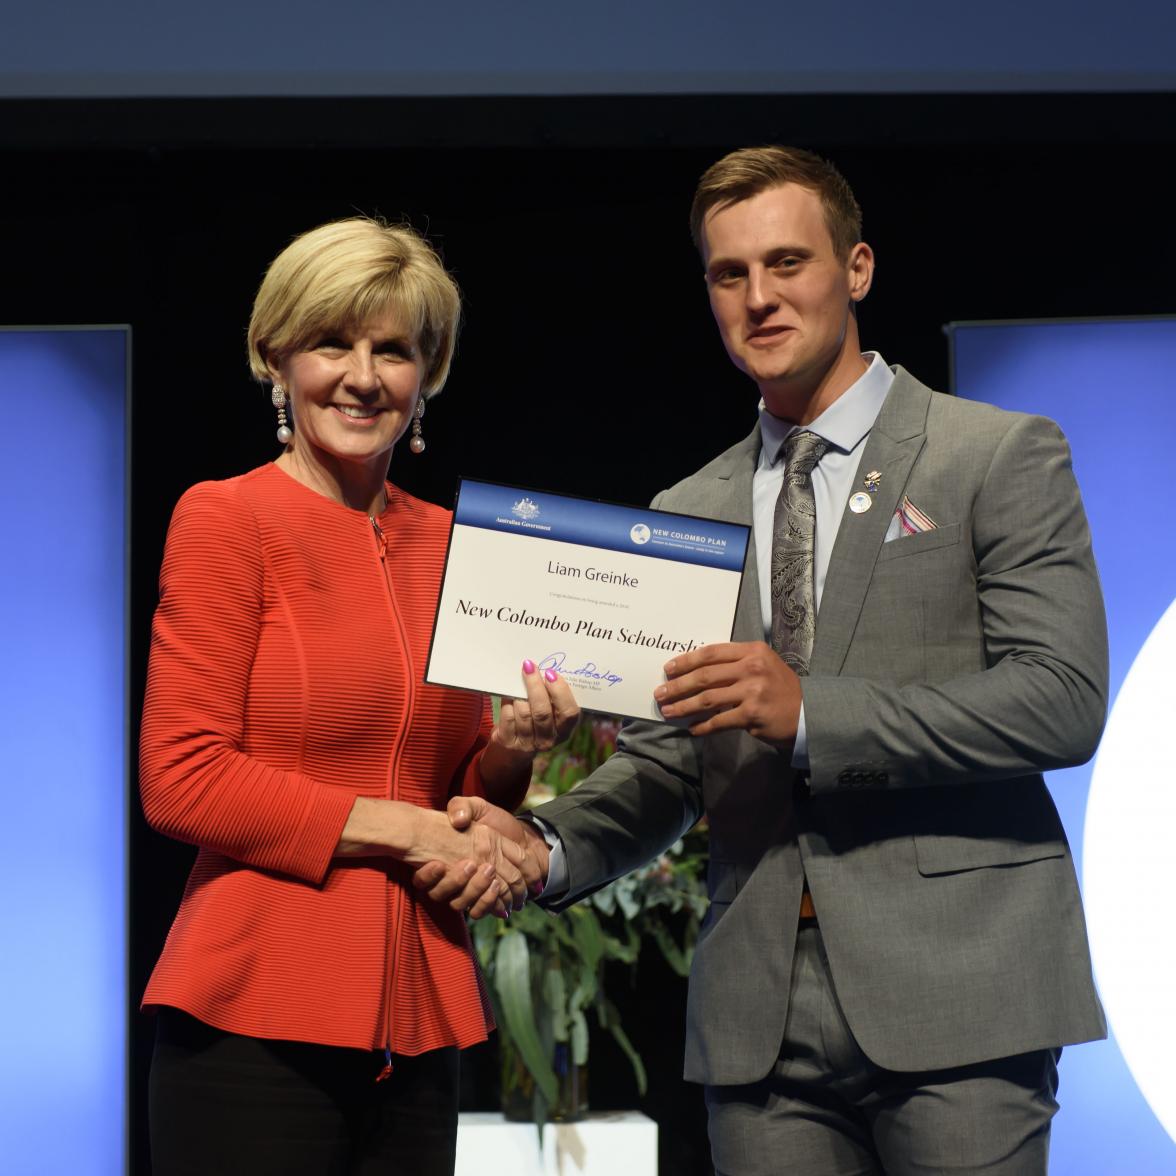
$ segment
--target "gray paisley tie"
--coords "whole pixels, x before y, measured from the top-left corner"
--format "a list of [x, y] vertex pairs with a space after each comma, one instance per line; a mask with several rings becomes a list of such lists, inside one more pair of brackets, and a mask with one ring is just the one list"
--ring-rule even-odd
[[771, 564], [771, 645], [775, 652], [799, 675], [807, 674], [814, 638], [816, 613], [813, 570], [816, 517], [811, 472], [830, 444], [813, 432], [796, 430], [785, 439], [781, 449], [786, 465], [784, 478], [775, 507]]

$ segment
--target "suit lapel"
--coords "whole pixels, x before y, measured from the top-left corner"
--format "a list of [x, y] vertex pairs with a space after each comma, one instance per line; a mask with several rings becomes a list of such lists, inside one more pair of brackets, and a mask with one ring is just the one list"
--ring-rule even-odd
[[927, 413], [932, 392], [899, 367], [893, 384], [866, 443], [858, 468], [859, 472], [880, 471], [883, 475], [869, 511], [855, 515], [846, 504], [828, 567], [816, 628], [810, 672], [815, 675], [837, 675], [843, 666], [884, 537], [916, 459], [924, 444]]
[[[753, 477], [757, 465], [761, 442], [758, 422], [751, 434], [741, 443], [722, 456], [715, 471], [711, 491], [714, 497], [708, 512], [721, 521], [750, 525], [752, 521], [753, 499]], [[758, 587], [759, 579], [754, 532], [750, 537], [736, 613], [733, 637], [735, 641], [763, 640], [763, 624]]]

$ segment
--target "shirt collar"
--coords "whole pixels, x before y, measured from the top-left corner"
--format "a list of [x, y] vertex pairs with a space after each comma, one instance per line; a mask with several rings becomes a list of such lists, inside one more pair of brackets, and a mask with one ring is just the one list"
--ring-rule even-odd
[[[865, 373], [812, 422], [803, 427], [827, 440], [831, 446], [847, 453], [851, 452], [871, 430], [895, 376], [878, 353], [865, 352], [862, 356], [869, 364]], [[761, 437], [761, 462], [773, 466], [778, 459], [782, 443], [798, 426], [772, 416], [761, 399], [759, 410]]]

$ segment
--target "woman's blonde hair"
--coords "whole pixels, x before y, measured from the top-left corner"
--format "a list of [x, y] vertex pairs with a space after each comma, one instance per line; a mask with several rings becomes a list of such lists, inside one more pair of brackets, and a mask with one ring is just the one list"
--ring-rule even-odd
[[272, 377], [266, 360], [276, 363], [342, 327], [360, 326], [391, 311], [402, 319], [402, 328], [416, 336], [424, 362], [423, 394], [436, 394], [446, 381], [455, 347], [460, 318], [460, 293], [431, 245], [411, 227], [358, 216], [325, 224], [296, 237], [272, 262], [256, 295], [248, 329], [248, 352], [251, 371], [256, 380], [269, 383]]

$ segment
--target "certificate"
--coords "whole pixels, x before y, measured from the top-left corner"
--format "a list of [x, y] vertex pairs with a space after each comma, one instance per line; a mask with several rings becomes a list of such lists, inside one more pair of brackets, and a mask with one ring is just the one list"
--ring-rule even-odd
[[527, 658], [564, 676], [582, 709], [661, 721], [651, 693], [664, 679], [663, 666], [672, 656], [708, 643], [730, 641], [750, 532], [747, 526], [463, 479], [460, 484], [425, 681], [516, 697], [523, 692], [520, 664]]

